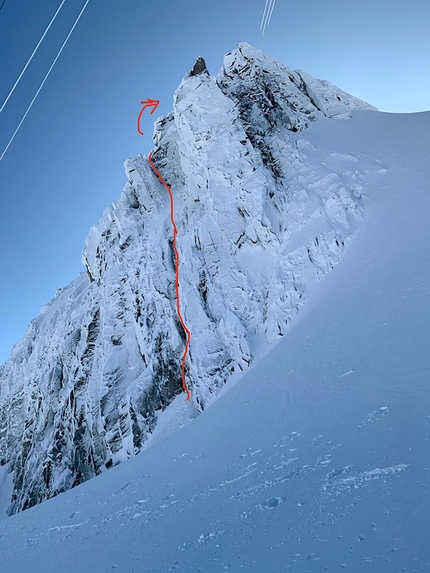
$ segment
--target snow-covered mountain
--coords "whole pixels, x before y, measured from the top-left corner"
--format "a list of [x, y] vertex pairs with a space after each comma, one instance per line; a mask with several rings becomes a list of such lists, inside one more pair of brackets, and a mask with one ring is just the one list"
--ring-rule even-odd
[[[0, 522], [0, 571], [7, 573], [178, 573], [265, 572], [314, 573], [429, 573], [430, 461], [430, 356], [428, 350], [430, 315], [430, 160], [430, 113], [397, 114], [357, 111], [349, 121], [316, 120], [306, 131], [291, 134], [291, 142], [300, 140], [310, 164], [341, 172], [362, 171], [364, 214], [338, 265], [320, 281], [307, 284], [308, 299], [281, 341], [263, 359], [254, 361], [234, 387], [229, 380], [217, 401], [191, 423], [126, 462], [53, 499]], [[154, 433], [160, 431], [173, 411], [187, 413], [183, 394], [165, 410]], [[262, 341], [250, 340], [257, 353]]]
[[[223, 67], [216, 78], [210, 76], [201, 57], [176, 90], [172, 114], [157, 120], [155, 127], [153, 161], [174, 193], [180, 264], [181, 310], [192, 336], [185, 374], [193, 399], [185, 405], [180, 370], [185, 337], [175, 309], [175, 269], [168, 195], [145, 157], [139, 156], [124, 163], [128, 181], [119, 200], [107, 209], [98, 224], [90, 230], [82, 256], [86, 271], [57, 295], [31, 323], [23, 339], [13, 348], [10, 359], [0, 367], [0, 463], [4, 469], [3, 505], [10, 515], [70, 489], [139, 452], [158, 428], [181, 426], [212, 402], [231, 375], [241, 373], [273, 343], [281, 339], [316, 283], [340, 261], [346, 244], [363, 216], [362, 190], [370, 171], [380, 169], [376, 159], [361, 152], [350, 155], [334, 152], [321, 161], [303, 131], [314, 122], [350, 118], [355, 110], [375, 110], [371, 106], [303, 72], [290, 70], [246, 43], [225, 57]], [[167, 406], [181, 400], [180, 415]]]

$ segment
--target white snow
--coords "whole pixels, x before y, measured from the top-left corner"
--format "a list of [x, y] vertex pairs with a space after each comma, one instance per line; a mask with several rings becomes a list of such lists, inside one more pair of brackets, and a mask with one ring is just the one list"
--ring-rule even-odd
[[[317, 573], [325, 571], [430, 572], [430, 554], [428, 549], [430, 413], [428, 331], [430, 317], [429, 268], [430, 160], [430, 113], [396, 115], [356, 110], [349, 121], [320, 120], [293, 137], [310, 142], [305, 148], [310, 167], [336, 161], [338, 177], [351, 186], [357, 163], [349, 157], [359, 157], [363, 204], [361, 224], [357, 225], [338, 265], [318, 283], [307, 283], [307, 301], [281, 341], [198, 418], [127, 462], [55, 498], [0, 523], [0, 564], [6, 573], [68, 573], [202, 571], [208, 573], [226, 571]], [[327, 229], [336, 224], [335, 212], [331, 210]]]

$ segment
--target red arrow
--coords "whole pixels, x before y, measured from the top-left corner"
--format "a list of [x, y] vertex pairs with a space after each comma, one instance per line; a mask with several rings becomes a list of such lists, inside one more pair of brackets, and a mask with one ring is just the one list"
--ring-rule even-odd
[[159, 104], [159, 100], [153, 100], [149, 99], [140, 103], [145, 105], [143, 107], [139, 114], [137, 121], [137, 127], [139, 134], [144, 135], [140, 128], [140, 120], [142, 115], [144, 111], [147, 107], [153, 107], [152, 112], [151, 110], [150, 114], [153, 114], [156, 108]]

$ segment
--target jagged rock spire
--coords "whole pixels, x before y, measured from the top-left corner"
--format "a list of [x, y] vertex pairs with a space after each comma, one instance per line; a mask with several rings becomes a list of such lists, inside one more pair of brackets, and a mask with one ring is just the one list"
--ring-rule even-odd
[[199, 75], [205, 73], [209, 75], [205, 60], [202, 56], [199, 56], [196, 60], [196, 61], [192, 69], [189, 74], [190, 76], [194, 76]]

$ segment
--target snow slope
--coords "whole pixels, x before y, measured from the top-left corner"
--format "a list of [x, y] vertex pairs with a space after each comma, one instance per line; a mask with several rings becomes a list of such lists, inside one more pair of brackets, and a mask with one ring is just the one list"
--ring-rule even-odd
[[[193, 418], [213, 400], [233, 373], [240, 374], [261, 352], [262, 344], [271, 344], [282, 337], [308, 297], [313, 284], [335, 267], [363, 214], [362, 188], [366, 181], [366, 168], [378, 167], [369, 159], [356, 155], [346, 163], [343, 157], [332, 156], [323, 164], [314, 156], [313, 147], [298, 135], [315, 121], [348, 119], [354, 110], [375, 109], [326, 82], [287, 68], [247, 44], [226, 55], [219, 76], [211, 78], [201, 58], [175, 91], [172, 113], [155, 122], [153, 160], [175, 195], [175, 216], [181, 262], [180, 279], [182, 314], [192, 335], [185, 373], [192, 395], [187, 412], [179, 415], [179, 424]], [[125, 161], [128, 181], [119, 200], [107, 208], [98, 224], [90, 230], [82, 257], [87, 271], [60, 292], [31, 323], [24, 338], [13, 348], [10, 360], [0, 367], [0, 463], [12, 473], [13, 488], [8, 513], [18, 512], [79, 484], [141, 451], [152, 439], [159, 423], [165, 432], [178, 426], [166, 409], [182, 391], [180, 368], [185, 338], [175, 309], [175, 269], [167, 193], [143, 156]]]
[[193, 422], [122, 465], [66, 493], [0, 523], [0, 569], [9, 573], [77, 573], [163, 573], [168, 571], [216, 573], [226, 571], [317, 573], [327, 571], [409, 573], [430, 571], [430, 553], [428, 545], [430, 411], [428, 333], [430, 317], [429, 269], [430, 159], [430, 113], [403, 115], [357, 112], [350, 121], [318, 121], [296, 136], [309, 150], [313, 161], [331, 166], [341, 164], [344, 171], [353, 173], [359, 160], [369, 171], [363, 190], [365, 216], [335, 269], [309, 291], [309, 300], [281, 342]]

